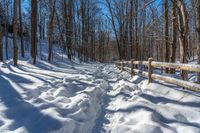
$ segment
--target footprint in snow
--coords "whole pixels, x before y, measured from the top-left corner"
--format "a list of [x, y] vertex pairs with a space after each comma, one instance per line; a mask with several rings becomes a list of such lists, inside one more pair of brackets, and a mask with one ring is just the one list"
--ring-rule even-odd
[[183, 115], [181, 114], [177, 114], [173, 116], [179, 121], [182, 122], [188, 122], [187, 118]]

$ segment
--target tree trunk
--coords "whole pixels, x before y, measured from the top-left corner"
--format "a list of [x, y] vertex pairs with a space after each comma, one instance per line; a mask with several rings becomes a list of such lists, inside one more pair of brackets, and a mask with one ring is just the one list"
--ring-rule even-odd
[[22, 18], [21, 5], [21, 0], [19, 0], [19, 16], [20, 26], [20, 30], [21, 44], [21, 55], [24, 59], [24, 48], [23, 35], [23, 25]]
[[66, 32], [67, 43], [67, 47], [68, 53], [67, 52], [68, 58], [70, 61], [72, 58], [72, 45], [73, 31], [73, 17], [72, 19], [73, 15], [73, 10], [74, 0], [70, 0], [68, 4], [67, 12], [67, 16], [66, 20], [67, 18], [66, 26], [66, 30], [67, 34]]
[[[169, 52], [170, 54], [169, 45], [169, 35], [168, 20], [168, 0], [164, 0], [164, 9], [165, 23], [165, 62], [169, 62]], [[169, 71], [168, 67], [167, 69], [166, 67], [166, 73], [170, 72]]]
[[[195, 6], [196, 12], [196, 24], [197, 38], [197, 54], [198, 58], [197, 63], [200, 64], [200, 0], [196, 0], [196, 8]], [[197, 78], [197, 82], [200, 83], [200, 73], [198, 73]]]
[[[176, 30], [176, 4], [173, 0], [172, 5], [172, 10], [171, 14], [172, 20], [172, 40], [171, 47], [172, 45], [171, 49], [172, 47], [171, 52], [172, 50], [171, 57], [171, 61], [173, 64], [176, 60], [176, 38], [177, 40], [176, 33], [177, 35]], [[171, 69], [170, 71], [171, 73], [175, 73], [175, 69]]]
[[33, 64], [36, 64], [36, 60], [37, 48], [37, 0], [31, 0], [31, 12], [32, 10], [31, 17], [31, 56], [33, 60]]
[[119, 58], [120, 61], [122, 58], [120, 47], [120, 42], [118, 36], [116, 27], [115, 22], [114, 15], [112, 9], [111, 4], [109, 0], [106, 0], [107, 6], [108, 4], [109, 11], [111, 15], [111, 20], [114, 32], [117, 43]]
[[132, 47], [133, 43], [133, 0], [130, 0], [130, 28], [129, 26], [130, 30], [130, 48], [131, 60], [133, 58], [133, 54], [132, 49], [133, 51], [133, 45]]
[[4, 20], [5, 26], [4, 24], [5, 28], [4, 26], [5, 30], [5, 46], [6, 58], [8, 61], [8, 30], [7, 25], [9, 24], [7, 24], [8, 10], [8, 2], [9, 1], [5, 0], [4, 6], [5, 10], [5, 22]]
[[139, 45], [138, 34], [138, 0], [135, 0], [135, 36], [136, 50], [135, 48], [136, 56], [136, 60], [140, 59], [139, 58], [139, 47], [138, 49]]
[[[0, 28], [0, 62], [4, 61], [3, 60], [3, 49], [2, 36], [2, 30], [3, 32], [1, 25]], [[0, 15], [1, 17], [1, 13]], [[0, 23], [1, 23], [1, 22], [0, 21]]]
[[[146, 6], [144, 6], [143, 13], [143, 18], [142, 16], [143, 20], [143, 26], [142, 33], [143, 31], [142, 39], [143, 37], [142, 50], [142, 54], [143, 52], [142, 56], [143, 56], [142, 60], [146, 60], [147, 59], [146, 56], [146, 52], [147, 54], [146, 49], [147, 48], [146, 41], [146, 28], [145, 30], [146, 22]], [[144, 1], [145, 3], [143, 4], [146, 4], [146, 0]]]
[[17, 39], [18, 27], [17, 20], [18, 16], [17, 18], [17, 12], [18, 0], [14, 0], [14, 11], [13, 26], [13, 39], [14, 51], [13, 55], [14, 57], [13, 58], [15, 67], [16, 65], [17, 67], [18, 55], [18, 50]]
[[52, 45], [53, 41], [53, 35], [52, 37], [53, 33], [54, 25], [53, 26], [54, 21], [53, 23], [55, 12], [55, 0], [54, 1], [50, 0], [49, 0], [50, 12], [51, 12], [50, 15], [49, 19], [50, 19], [49, 25], [48, 30], [49, 28], [48, 33], [48, 41], [49, 45], [48, 49], [49, 47], [48, 54], [48, 60], [51, 64], [52, 59], [52, 55], [53, 45], [52, 47], [53, 43]]
[[[187, 51], [186, 53], [187, 47], [187, 41], [188, 25], [188, 13], [187, 13], [185, 5], [183, 0], [177, 0], [178, 8], [179, 13], [178, 14], [179, 35], [180, 51], [180, 62], [183, 63], [187, 63], [187, 57], [186, 59]], [[187, 71], [181, 71], [181, 76], [183, 80], [187, 80], [188, 76]]]
[[[0, 63], [1, 62], [3, 61], [3, 49], [2, 36], [3, 29], [1, 25], [2, 21], [2, 19], [0, 19]], [[0, 11], [0, 18], [2, 17], [2, 11]]]

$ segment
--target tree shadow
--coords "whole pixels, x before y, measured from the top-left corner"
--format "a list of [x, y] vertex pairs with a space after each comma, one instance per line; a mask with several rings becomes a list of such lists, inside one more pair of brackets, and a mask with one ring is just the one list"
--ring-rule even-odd
[[[26, 82], [27, 80], [28, 79], [26, 79], [21, 76], [19, 76], [21, 78], [17, 78], [15, 77], [19, 75], [16, 75], [17, 74], [23, 75], [27, 75], [35, 78], [46, 83], [47, 83], [53, 87], [55, 86], [50, 82], [42, 78], [40, 77], [42, 76], [33, 75], [34, 73], [27, 71], [19, 67], [17, 67], [18, 69], [24, 72], [26, 73], [24, 73], [18, 72], [14, 70], [10, 67], [10, 65], [5, 66], [12, 72], [14, 72], [11, 74], [9, 75], [7, 75], [10, 80], [11, 77], [12, 80], [16, 82], [17, 80], [18, 82], [18, 80], [23, 82], [24, 83], [28, 83]], [[54, 78], [56, 77], [51, 77], [51, 76], [47, 75], [43, 75], [45, 76], [49, 76], [48, 77]], [[27, 81], [33, 83], [32, 81], [29, 80]], [[56, 79], [59, 79], [57, 76]], [[14, 74], [13, 73], [17, 73], [15, 74]], [[44, 74], [39, 74], [42, 75]], [[16, 76], [12, 76], [14, 75], [15, 75]], [[22, 80], [23, 79], [25, 80]]]
[[53, 118], [48, 115], [43, 114], [35, 107], [31, 104], [25, 101], [6, 78], [13, 77], [11, 78], [18, 79], [22, 79], [23, 81], [26, 80], [17, 75], [9, 74], [11, 75], [6, 75], [2, 73], [1, 72], [0, 81], [1, 84], [0, 89], [0, 98], [5, 105], [8, 108], [5, 112], [5, 116], [9, 119], [13, 120], [13, 122], [10, 126], [9, 128], [12, 132], [13, 131], [21, 127], [25, 127], [26, 130], [30, 133], [42, 133], [52, 131], [61, 128], [61, 123], [57, 120]]
[[[73, 71], [71, 71], [72, 66], [74, 69], [73, 65], [75, 65], [75, 63], [69, 63], [71, 64], [63, 63], [55, 63], [55, 62], [51, 64], [46, 62], [40, 61], [39, 59], [38, 63], [33, 67], [39, 68], [37, 69], [42, 69], [48, 71], [48, 70], [50, 71], [64, 73], [69, 73], [74, 74]], [[27, 66], [25, 66], [22, 64], [19, 65], [25, 68], [27, 68]], [[70, 69], [67, 71], [67, 70], [69, 67]]]
[[170, 118], [168, 118], [164, 116], [160, 113], [156, 111], [156, 110], [146, 106], [140, 105], [136, 105], [134, 106], [135, 105], [131, 106], [130, 107], [125, 109], [111, 110], [106, 110], [111, 113], [122, 112], [128, 113], [131, 112], [136, 112], [140, 110], [144, 110], [152, 113], [153, 115], [153, 120], [165, 127], [169, 127], [168, 128], [170, 127], [166, 124], [174, 123], [178, 123], [193, 127], [198, 128], [200, 128], [200, 124], [199, 123], [184, 121], [179, 120]]
[[176, 85], [165, 82], [162, 82], [158, 80], [155, 80], [152, 82], [163, 86], [169, 87], [171, 89], [177, 90], [184, 93], [189, 93], [187, 94], [193, 95], [199, 97], [200, 97], [200, 93], [199, 92], [195, 92], [191, 90], [187, 89], [185, 89], [181, 87], [176, 86]]
[[132, 83], [137, 84], [141, 83], [143, 80], [148, 79], [144, 77], [138, 77], [137, 79], [132, 82]]
[[154, 96], [143, 93], [143, 94], [140, 95], [141, 97], [149, 101], [150, 101], [155, 104], [161, 103], [165, 104], [169, 103], [174, 104], [178, 104], [179, 105], [192, 107], [199, 108], [200, 104], [200, 102], [183, 102], [167, 98], [166, 97]]

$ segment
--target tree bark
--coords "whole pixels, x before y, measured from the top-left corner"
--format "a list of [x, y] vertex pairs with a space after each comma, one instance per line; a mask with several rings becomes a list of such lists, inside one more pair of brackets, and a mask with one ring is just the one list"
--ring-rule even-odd
[[[164, 0], [164, 9], [165, 23], [165, 62], [169, 62], [169, 52], [170, 54], [169, 45], [169, 35], [168, 20], [168, 0]], [[167, 69], [166, 67], [166, 73], [170, 72], [169, 71], [168, 67]]]
[[19, 14], [20, 28], [20, 34], [21, 40], [20, 38], [21, 42], [21, 55], [24, 59], [24, 48], [23, 35], [23, 25], [22, 18], [21, 5], [21, 0], [19, 0]]
[[31, 15], [31, 56], [33, 60], [33, 64], [36, 64], [36, 60], [37, 48], [37, 0], [31, 0], [31, 12], [32, 10]]
[[119, 58], [120, 61], [122, 58], [120, 47], [120, 42], [118, 36], [116, 27], [115, 23], [114, 16], [111, 5], [112, 4], [108, 1], [110, 0], [106, 0], [107, 6], [108, 4], [109, 11], [111, 15], [111, 20], [114, 32], [117, 43]]
[[136, 56], [135, 55], [137, 61], [139, 58], [139, 47], [138, 49], [139, 45], [138, 34], [138, 0], [135, 0], [135, 40], [136, 46], [135, 50]]
[[[186, 9], [185, 4], [183, 0], [177, 0], [178, 10], [179, 14], [178, 12], [178, 21], [179, 35], [180, 51], [180, 62], [183, 63], [187, 63], [187, 56], [186, 58], [187, 52], [187, 41], [188, 25], [188, 14]], [[181, 76], [183, 80], [187, 80], [188, 76], [188, 75], [187, 71], [181, 71]]]
[[130, 31], [130, 48], [131, 60], [133, 57], [133, 51], [132, 53], [133, 47], [133, 0], [130, 0], [130, 27], [129, 25]]
[[2, 36], [3, 29], [1, 25], [2, 21], [1, 16], [2, 18], [2, 11], [0, 9], [0, 62], [4, 61], [3, 60], [3, 49]]
[[66, 34], [67, 42], [67, 46], [68, 54], [67, 52], [68, 58], [70, 61], [72, 58], [72, 45], [73, 31], [73, 10], [74, 0], [70, 0], [68, 4], [67, 12], [67, 16], [66, 20], [67, 18], [66, 25]]
[[[196, 24], [197, 38], [197, 57], [198, 55], [197, 63], [200, 64], [200, 0], [196, 0], [196, 8], [195, 6], [196, 14]], [[198, 73], [197, 76], [197, 82], [200, 83], [200, 73]]]
[[[3, 32], [2, 27], [0, 24], [0, 62], [4, 61], [3, 60], [3, 49], [2, 36], [2, 30]], [[1, 17], [1, 13], [0, 15]], [[0, 21], [0, 23], [1, 23], [1, 22]]]
[[13, 38], [14, 52], [13, 54], [14, 58], [13, 56], [14, 66], [17, 66], [18, 61], [17, 63], [18, 59], [18, 52], [17, 37], [18, 30], [17, 17], [17, 11], [18, 9], [17, 8], [18, 4], [18, 0], [14, 0], [14, 10], [13, 25]]
[[49, 1], [50, 13], [51, 11], [50, 15], [49, 19], [50, 19], [49, 25], [48, 30], [49, 28], [48, 33], [48, 41], [49, 45], [48, 50], [48, 60], [51, 64], [52, 58], [52, 54], [53, 46], [52, 42], [53, 44], [53, 35], [52, 37], [53, 33], [54, 26], [53, 22], [54, 24], [55, 9], [55, 0], [54, 1], [50, 0]]
[[[177, 35], [176, 28], [176, 4], [173, 0], [172, 5], [172, 10], [171, 14], [172, 20], [172, 40], [171, 47], [172, 45], [171, 49], [172, 47], [171, 52], [172, 50], [171, 57], [171, 62], [175, 63], [176, 59], [176, 40], [177, 38], [176, 33]], [[175, 69], [170, 69], [170, 71], [172, 74], [175, 73]]]
[[5, 30], [5, 46], [6, 58], [8, 61], [8, 29], [7, 24], [8, 26], [7, 22], [8, 14], [8, 2], [9, 1], [5, 0], [4, 4], [5, 12], [5, 22], [4, 20], [5, 26], [4, 24], [5, 28], [4, 26]]

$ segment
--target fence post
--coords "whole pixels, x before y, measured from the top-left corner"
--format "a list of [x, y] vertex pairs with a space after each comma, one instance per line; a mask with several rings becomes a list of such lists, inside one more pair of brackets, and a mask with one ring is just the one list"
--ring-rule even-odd
[[148, 60], [148, 83], [151, 83], [152, 81], [152, 77], [151, 76], [153, 72], [153, 68], [151, 64], [153, 60], [154, 59], [150, 58]]
[[124, 60], [122, 60], [121, 63], [121, 71], [125, 70], [124, 69]]
[[133, 77], [135, 75], [134, 70], [134, 61], [136, 60], [132, 59], [131, 62], [131, 76]]

